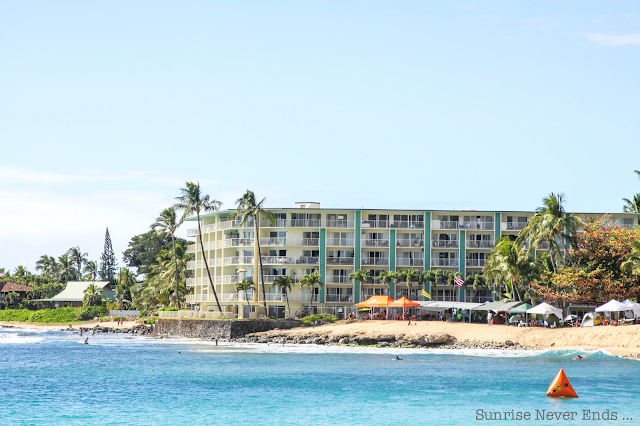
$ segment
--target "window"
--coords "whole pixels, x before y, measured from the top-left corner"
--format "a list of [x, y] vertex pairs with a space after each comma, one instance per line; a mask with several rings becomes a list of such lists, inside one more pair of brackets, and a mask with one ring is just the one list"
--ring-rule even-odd
[[308, 239], [315, 239], [319, 238], [319, 232], [303, 232], [303, 238]]
[[269, 236], [271, 238], [286, 238], [287, 234], [287, 232], [285, 231], [270, 231]]
[[343, 220], [347, 220], [347, 214], [327, 214], [327, 220], [332, 221]]
[[303, 250], [303, 257], [318, 257], [319, 255], [319, 250]]

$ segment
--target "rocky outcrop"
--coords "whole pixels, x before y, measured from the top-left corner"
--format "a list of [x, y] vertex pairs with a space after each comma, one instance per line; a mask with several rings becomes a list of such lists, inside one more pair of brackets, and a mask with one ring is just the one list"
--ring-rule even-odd
[[157, 321], [156, 329], [158, 333], [174, 337], [184, 337], [188, 338], [229, 340], [243, 337], [248, 334], [277, 329], [291, 329], [300, 325], [299, 321], [287, 320], [269, 320], [265, 319], [255, 320], [210, 320], [188, 319], [166, 319], [162, 318]]

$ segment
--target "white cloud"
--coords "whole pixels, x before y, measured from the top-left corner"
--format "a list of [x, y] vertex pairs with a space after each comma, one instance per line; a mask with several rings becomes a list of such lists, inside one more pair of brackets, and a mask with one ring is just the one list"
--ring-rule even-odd
[[626, 34], [621, 34], [617, 35], [613, 34], [590, 33], [586, 35], [586, 40], [605, 46], [612, 46], [635, 45], [640, 45], [640, 33]]

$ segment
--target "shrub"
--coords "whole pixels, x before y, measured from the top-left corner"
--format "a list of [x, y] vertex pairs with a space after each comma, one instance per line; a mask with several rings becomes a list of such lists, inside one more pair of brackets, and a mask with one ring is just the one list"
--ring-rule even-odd
[[302, 324], [305, 325], [311, 325], [313, 324], [315, 320], [322, 321], [322, 319], [326, 318], [328, 323], [332, 323], [336, 321], [336, 317], [332, 315], [328, 314], [316, 314], [314, 315], [308, 316], [301, 319]]
[[180, 310], [176, 307], [162, 307], [164, 308], [160, 308], [159, 311], [176, 311]]
[[99, 320], [101, 322], [108, 322], [110, 321], [110, 317], [104, 316], [102, 317], [100, 317]]
[[107, 308], [103, 306], [84, 306], [86, 307], [77, 308], [76, 315], [76, 319], [82, 321], [86, 321], [91, 320], [97, 317], [107, 316]]
[[113, 319], [113, 321], [125, 321], [126, 319], [126, 317], [124, 316], [114, 316]]
[[145, 317], [149, 315], [150, 311], [151, 310], [140, 310], [140, 312], [139, 316], [141, 317]]
[[157, 318], [155, 317], [151, 317], [147, 319], [143, 322], [146, 324], [155, 324], [155, 323], [157, 320]]

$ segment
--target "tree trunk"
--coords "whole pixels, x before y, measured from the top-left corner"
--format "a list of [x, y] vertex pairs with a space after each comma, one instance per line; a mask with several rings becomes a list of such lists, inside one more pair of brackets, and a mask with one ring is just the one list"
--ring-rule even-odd
[[264, 280], [263, 273], [263, 269], [261, 255], [260, 251], [259, 234], [259, 213], [254, 216], [255, 228], [255, 233], [254, 237], [257, 247], [258, 251], [257, 255], [259, 260], [261, 286], [263, 297], [263, 307], [266, 315], [267, 313], [266, 296]]
[[[200, 242], [201, 251], [202, 257], [203, 255], [203, 260], [208, 277], [214, 296], [217, 306], [221, 314], [223, 312], [217, 296], [217, 295], [210, 273], [203, 246], [201, 228], [199, 212], [197, 212], [198, 230], [198, 234]], [[175, 249], [175, 244], [174, 247]]]
[[285, 290], [285, 296], [287, 303], [287, 308], [289, 319], [291, 319], [291, 315], [289, 302], [287, 289], [285, 287], [284, 292]]
[[176, 289], [176, 301], [178, 309], [180, 309], [179, 294], [179, 280], [178, 267], [176, 254], [175, 245], [174, 235], [173, 233], [171, 234], [172, 238], [173, 252], [175, 265], [175, 269]]

